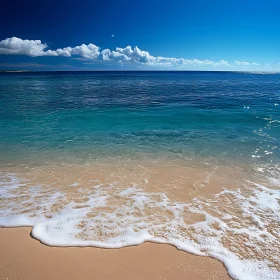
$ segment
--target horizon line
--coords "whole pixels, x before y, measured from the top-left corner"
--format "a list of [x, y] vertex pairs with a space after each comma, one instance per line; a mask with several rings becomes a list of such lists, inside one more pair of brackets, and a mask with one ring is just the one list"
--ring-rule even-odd
[[120, 69], [112, 70], [36, 70], [22, 69], [24, 70], [18, 69], [0, 69], [0, 73], [23, 73], [34, 72], [38, 73], [43, 72], [218, 72], [239, 73], [279, 73], [280, 75], [280, 71], [252, 70], [118, 70]]

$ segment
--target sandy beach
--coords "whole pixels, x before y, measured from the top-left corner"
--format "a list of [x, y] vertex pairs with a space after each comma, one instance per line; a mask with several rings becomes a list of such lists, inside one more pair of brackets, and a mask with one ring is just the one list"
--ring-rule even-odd
[[49, 247], [42, 244], [30, 236], [31, 228], [0, 228], [0, 253], [1, 257], [0, 268], [0, 279], [18, 280], [57, 279], [63, 280], [90, 279], [144, 279], [189, 279], [193, 280], [197, 279], [201, 280], [216, 279], [230, 279], [222, 263], [207, 257], [200, 257], [180, 251], [173, 247], [168, 245], [146, 243], [139, 246], [128, 247], [119, 249], [79, 248], [63, 248]]
[[[239, 180], [247, 175], [242, 166], [232, 167], [203, 166], [199, 168], [176, 163], [165, 166], [158, 162], [154, 164], [147, 162], [143, 163], [115, 165], [62, 166], [56, 165], [18, 168], [14, 169], [18, 177], [14, 176], [12, 171], [7, 169], [1, 179], [7, 190], [0, 204], [3, 210], [0, 232], [0, 279], [68, 279], [230, 279], [224, 264], [216, 259], [224, 260], [231, 271], [239, 262], [230, 252], [234, 252], [241, 259], [270, 259], [272, 269], [278, 266], [277, 245], [255, 239], [249, 235], [233, 234], [230, 230], [232, 226], [242, 228], [246, 225], [254, 226], [253, 214], [267, 219], [261, 208], [246, 206], [246, 202], [250, 196], [262, 197], [262, 191], [273, 200], [274, 192], [264, 188], [255, 189], [253, 184], [247, 186], [242, 192], [234, 189], [222, 190], [223, 185], [230, 182], [230, 186], [240, 185]], [[277, 223], [271, 219], [268, 228], [270, 235], [277, 236]], [[194, 255], [201, 252], [208, 256], [217, 256], [218, 259]], [[253, 249], [257, 241], [261, 250]], [[245, 210], [248, 220], [242, 219]], [[245, 242], [250, 242], [251, 246], [244, 246]], [[243, 279], [235, 274], [236, 279]], [[245, 264], [241, 269], [246, 270]], [[228, 260], [223, 259], [226, 254]], [[34, 227], [24, 227], [30, 225]]]

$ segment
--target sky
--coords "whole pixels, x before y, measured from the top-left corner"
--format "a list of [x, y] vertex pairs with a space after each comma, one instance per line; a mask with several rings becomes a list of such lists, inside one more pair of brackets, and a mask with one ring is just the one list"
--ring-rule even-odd
[[40, 1], [36, 0], [20, 1], [9, 0], [1, 3], [0, 16], [0, 69], [59, 70], [212, 70], [247, 71], [280, 71], [280, 0], [211, 0], [149, 0], [135, 1], [119, 0], [93, 1], [95, 0], [64, 1], [56, 0]]

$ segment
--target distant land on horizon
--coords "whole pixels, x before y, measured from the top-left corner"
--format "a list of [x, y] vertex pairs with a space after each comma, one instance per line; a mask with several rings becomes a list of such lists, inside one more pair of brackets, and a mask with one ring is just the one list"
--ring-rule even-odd
[[280, 74], [280, 71], [247, 71], [237, 70], [233, 71], [227, 70], [21, 70], [9, 69], [7, 70], [0, 70], [0, 73], [36, 73], [57, 72], [106, 72], [155, 72], [153, 73], [160, 72], [180, 72], [178, 73], [187, 72], [191, 72], [196, 73], [194, 72], [204, 73], [202, 72], [209, 73], [241, 73], [272, 74]]

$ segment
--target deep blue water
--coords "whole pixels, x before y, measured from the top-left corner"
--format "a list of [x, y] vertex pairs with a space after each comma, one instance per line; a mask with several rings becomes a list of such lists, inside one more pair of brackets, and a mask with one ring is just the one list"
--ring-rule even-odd
[[13, 160], [27, 160], [43, 157], [49, 154], [60, 155], [62, 160], [70, 155], [84, 160], [106, 157], [138, 157], [144, 154], [154, 157], [163, 156], [178, 158], [212, 158], [250, 162], [279, 163], [280, 159], [279, 145], [280, 137], [280, 74], [265, 74], [222, 72], [43, 72], [39, 73], [0, 73], [0, 149], [1, 163]]

